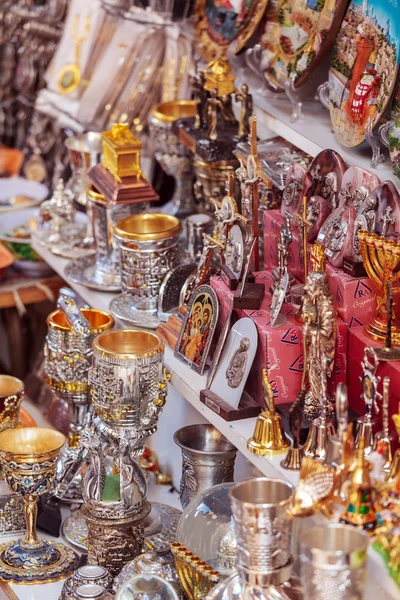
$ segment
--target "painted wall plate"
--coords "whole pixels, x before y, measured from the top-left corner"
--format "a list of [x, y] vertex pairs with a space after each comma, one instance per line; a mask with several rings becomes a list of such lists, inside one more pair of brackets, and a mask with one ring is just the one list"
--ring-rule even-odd
[[263, 29], [260, 39], [261, 51], [261, 68], [268, 86], [273, 92], [283, 92], [285, 83], [295, 71], [295, 87], [301, 86], [318, 65], [333, 43], [337, 34], [349, 0], [283, 0], [270, 2], [266, 11]]
[[394, 87], [398, 69], [400, 42], [400, 27], [399, 10], [397, 0], [351, 0], [349, 7], [343, 21], [336, 40], [329, 74], [330, 114], [334, 132], [342, 145], [346, 147], [354, 147], [365, 141], [365, 128], [369, 119], [376, 125], [389, 103]]
[[236, 409], [238, 408], [245, 384], [257, 350], [258, 336], [256, 327], [254, 323], [250, 318], [246, 317], [238, 320], [231, 329], [228, 335], [210, 390], [231, 406]]
[[234, 42], [235, 52], [240, 52], [257, 27], [264, 13], [268, 0], [196, 0], [195, 13], [197, 19], [195, 33], [195, 42], [199, 53], [207, 62], [222, 57], [226, 58], [227, 51], [230, 44]]

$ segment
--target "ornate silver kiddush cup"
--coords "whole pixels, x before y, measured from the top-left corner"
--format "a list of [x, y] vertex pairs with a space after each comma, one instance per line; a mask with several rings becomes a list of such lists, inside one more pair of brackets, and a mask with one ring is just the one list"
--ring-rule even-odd
[[160, 288], [165, 276], [175, 268], [178, 262], [178, 251], [179, 237], [183, 227], [177, 217], [160, 213], [143, 213], [119, 220], [114, 227], [114, 235], [120, 244], [121, 258], [121, 280], [122, 294], [113, 299], [110, 305], [110, 310], [114, 316], [128, 322], [155, 329], [159, 323], [157, 312]]
[[84, 206], [87, 204], [87, 197], [86, 193], [90, 183], [87, 175], [89, 170], [100, 161], [102, 150], [102, 137], [100, 132], [89, 132], [80, 135], [72, 136], [67, 138], [64, 143], [69, 152], [72, 173], [72, 177], [69, 184], [71, 190], [75, 201]]
[[236, 565], [240, 579], [251, 585], [264, 587], [269, 584], [280, 584], [290, 578], [293, 561], [291, 554], [292, 528], [292, 521], [287, 515], [287, 511], [291, 504], [294, 488], [291, 484], [280, 479], [266, 478], [254, 478], [234, 485], [229, 492], [231, 499], [237, 545], [238, 551]]
[[367, 547], [369, 542], [368, 534], [351, 526], [340, 524], [331, 524], [324, 526], [317, 526], [302, 531], [300, 535], [300, 574], [304, 597], [310, 600], [361, 600], [363, 596], [366, 574]]
[[[92, 364], [92, 344], [97, 335], [114, 327], [114, 320], [111, 315], [101, 310], [89, 308], [78, 309], [72, 298], [68, 298], [68, 304], [66, 304], [66, 297], [61, 297], [58, 305], [63, 307], [51, 313], [47, 318], [48, 331], [45, 344], [45, 364], [44, 368], [46, 382], [56, 393], [60, 397], [68, 402], [70, 406], [71, 421], [69, 435], [69, 446], [76, 447], [79, 441], [86, 416], [91, 408], [91, 403], [88, 380], [89, 370]], [[76, 310], [71, 310], [74, 306]]]
[[93, 405], [102, 422], [97, 428], [96, 434], [90, 432], [82, 438], [90, 456], [90, 464], [84, 475], [82, 493], [86, 506], [90, 513], [96, 517], [110, 519], [123, 519], [138, 515], [146, 506], [146, 482], [144, 474], [135, 459], [141, 454], [146, 438], [156, 431], [159, 417], [166, 398], [167, 389], [166, 382], [167, 378], [163, 366], [164, 344], [156, 334], [147, 331], [130, 329], [109, 331], [98, 336], [93, 343], [93, 365], [89, 377]]
[[167, 174], [175, 178], [176, 185], [174, 194], [171, 201], [172, 207], [171, 213], [180, 217], [189, 215], [196, 211], [193, 194], [193, 171], [192, 156], [190, 152], [179, 140], [175, 127], [178, 119], [194, 117], [196, 113], [196, 102], [191, 100], [178, 100], [159, 104], [153, 108], [149, 121], [150, 134], [155, 143], [155, 156], [163, 169]]
[[182, 474], [180, 486], [180, 500], [184, 509], [197, 494], [215, 485], [233, 481], [234, 477], [234, 466], [237, 450], [212, 424], [199, 424], [182, 427], [174, 433], [174, 441], [182, 449]]

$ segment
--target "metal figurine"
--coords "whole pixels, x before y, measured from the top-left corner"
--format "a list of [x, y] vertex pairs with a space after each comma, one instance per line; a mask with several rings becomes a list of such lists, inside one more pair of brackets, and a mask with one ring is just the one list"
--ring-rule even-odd
[[263, 368], [263, 393], [266, 409], [258, 416], [253, 436], [247, 441], [247, 448], [256, 454], [263, 456], [270, 454], [279, 454], [287, 451], [290, 443], [285, 434], [280, 416], [276, 411], [273, 389], [269, 380], [267, 370]]
[[326, 463], [332, 465], [340, 465], [342, 453], [343, 440], [348, 427], [348, 403], [347, 386], [343, 383], [339, 383], [336, 390], [336, 406], [337, 432], [329, 437], [328, 449], [326, 459]]
[[317, 418], [313, 420], [304, 449], [305, 455], [310, 456], [319, 461], [325, 462], [327, 455], [329, 438], [332, 432], [333, 425], [327, 418], [327, 411], [330, 406], [327, 394], [327, 378], [326, 374], [327, 370], [327, 358], [326, 354], [322, 354], [322, 359], [320, 375], [320, 414]]
[[249, 338], [245, 337], [240, 341], [239, 346], [234, 353], [229, 364], [226, 372], [226, 376], [227, 382], [229, 387], [233, 388], [237, 388], [240, 384], [243, 378], [246, 369], [248, 354], [248, 350], [250, 346], [250, 342]]
[[[313, 419], [319, 415], [321, 410], [322, 385], [321, 372], [325, 381], [332, 376], [334, 366], [337, 332], [337, 315], [333, 297], [330, 291], [326, 273], [318, 272], [312, 272], [307, 276], [301, 312], [303, 324], [303, 335], [307, 349], [307, 371], [310, 388], [306, 395], [304, 415], [309, 419]], [[330, 418], [333, 413], [332, 407], [328, 401], [326, 416]], [[324, 363], [327, 368], [322, 372]], [[326, 356], [326, 363], [323, 362]]]
[[295, 401], [290, 408], [289, 421], [290, 430], [293, 442], [288, 451], [286, 458], [280, 463], [283, 468], [290, 470], [300, 470], [302, 461], [304, 454], [304, 448], [300, 443], [300, 434], [305, 402], [306, 392], [306, 386], [307, 364], [308, 359], [307, 352], [307, 346], [305, 342], [305, 338], [303, 335], [303, 368], [301, 388], [300, 392], [298, 393]]
[[209, 95], [205, 87], [205, 75], [204, 71], [200, 71], [199, 74], [194, 77], [193, 80], [192, 86], [194, 98], [196, 101], [196, 107], [195, 128], [200, 129], [205, 128], [206, 124], [206, 120], [205, 116], [206, 112], [206, 106]]
[[288, 267], [289, 247], [293, 240], [293, 237], [291, 229], [291, 215], [287, 214], [285, 217], [284, 223], [281, 225], [280, 232], [278, 238], [277, 244], [278, 252], [278, 261], [279, 277], [282, 278], [287, 271]]
[[235, 100], [241, 104], [238, 135], [241, 137], [246, 135], [250, 133], [250, 119], [253, 113], [253, 101], [252, 96], [249, 92], [249, 88], [247, 84], [243, 82], [240, 92], [235, 93]]
[[384, 377], [383, 382], [382, 407], [382, 425], [383, 429], [375, 435], [374, 442], [374, 450], [375, 450], [384, 457], [384, 462], [382, 469], [385, 473], [390, 473], [393, 459], [392, 450], [392, 444], [394, 443], [395, 437], [389, 430], [389, 397], [390, 377]]
[[381, 235], [383, 236], [381, 237], [386, 237], [387, 231], [390, 226], [391, 225], [395, 224], [396, 220], [394, 213], [393, 215], [393, 210], [392, 206], [388, 205], [386, 208], [386, 210], [385, 214], [381, 215], [380, 214], [379, 220], [383, 222]]
[[216, 90], [210, 90], [210, 97], [206, 100], [207, 114], [207, 126], [208, 124], [207, 135], [208, 139], [214, 141], [218, 139], [217, 128], [218, 116], [218, 112], [223, 109], [223, 105], [222, 101], [218, 98]]
[[309, 255], [310, 253], [310, 257], [311, 271], [324, 272], [326, 267], [326, 258], [324, 248], [322, 244], [317, 242], [310, 246]]
[[302, 459], [300, 474], [300, 479], [295, 491], [293, 499], [293, 503], [290, 511], [293, 516], [304, 517], [310, 516], [320, 511], [330, 518], [333, 514], [331, 506], [335, 483], [335, 472], [333, 468], [318, 461], [309, 456]]
[[[312, 227], [312, 223], [307, 218], [307, 197], [303, 195], [302, 208], [302, 212], [296, 214], [296, 218], [299, 229], [301, 231], [303, 264], [304, 280], [306, 283], [308, 272], [308, 253], [307, 230], [308, 227]], [[305, 285], [301, 284], [298, 284], [292, 288], [292, 293], [293, 303], [300, 304], [305, 291]]]
[[372, 347], [366, 347], [364, 351], [363, 361], [361, 363], [363, 374], [360, 378], [362, 385], [362, 393], [361, 397], [365, 404], [366, 414], [358, 419], [357, 424], [356, 441], [355, 443], [358, 450], [361, 438], [363, 439], [364, 451], [367, 456], [372, 452], [374, 447], [373, 420], [373, 412], [379, 413], [379, 408], [377, 403], [382, 397], [377, 388], [381, 378], [376, 375], [379, 364], [379, 360], [375, 351]]
[[387, 320], [385, 345], [381, 347], [375, 348], [375, 351], [379, 359], [379, 360], [387, 362], [400, 360], [400, 348], [392, 346], [392, 328], [394, 312], [394, 305], [392, 287], [391, 282], [387, 282], [386, 286], [387, 308], [386, 306]]

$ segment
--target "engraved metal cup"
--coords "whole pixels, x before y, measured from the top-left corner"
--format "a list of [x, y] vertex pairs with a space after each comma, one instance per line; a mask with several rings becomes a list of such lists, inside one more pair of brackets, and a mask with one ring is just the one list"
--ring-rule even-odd
[[210, 162], [205, 162], [196, 154], [194, 158], [194, 169], [196, 178], [194, 186], [194, 192], [195, 198], [200, 208], [200, 212], [214, 212], [210, 200], [212, 198], [220, 202], [226, 194], [226, 183], [229, 179], [230, 174], [235, 174], [235, 171], [239, 166], [237, 159], [225, 160]]
[[86, 193], [90, 183], [87, 175], [89, 170], [100, 161], [102, 150], [102, 137], [101, 133], [95, 132], [90, 132], [79, 135], [73, 136], [66, 139], [64, 143], [69, 153], [72, 171], [72, 179], [69, 184], [75, 199], [78, 203], [84, 206], [87, 204], [87, 200]]
[[32, 427], [6, 430], [0, 433], [0, 457], [2, 461], [6, 481], [11, 491], [21, 495], [25, 504], [26, 534], [24, 540], [12, 541], [0, 549], [0, 575], [2, 579], [20, 582], [25, 581], [33, 583], [53, 578], [58, 579], [75, 568], [76, 554], [63, 545], [39, 539], [36, 533], [37, 501], [38, 497], [52, 489], [55, 478], [57, 461], [60, 451], [66, 440], [60, 432], [48, 428]]
[[80, 311], [90, 326], [90, 333], [81, 333], [77, 332], [62, 310], [57, 310], [51, 313], [47, 318], [48, 331], [45, 344], [45, 364], [44, 368], [46, 382], [57, 394], [61, 398], [69, 403], [70, 411], [69, 446], [76, 446], [81, 435], [85, 418], [91, 406], [88, 380], [89, 372], [92, 362], [92, 344], [97, 335], [114, 327], [114, 318], [109, 314], [98, 309], [84, 308]]
[[309, 600], [362, 600], [366, 575], [367, 548], [369, 540], [367, 533], [351, 526], [339, 524], [331, 524], [324, 526], [317, 526], [302, 531], [300, 535], [300, 573], [304, 596]]
[[180, 500], [184, 509], [197, 494], [217, 484], [234, 481], [234, 466], [237, 450], [212, 424], [198, 424], [182, 427], [174, 433], [174, 442], [182, 449], [182, 474], [180, 486]]
[[155, 432], [167, 392], [167, 377], [163, 367], [164, 344], [156, 334], [147, 331], [130, 329], [109, 331], [98, 336], [93, 343], [93, 366], [89, 375], [89, 381], [93, 404], [101, 421], [95, 432], [87, 432], [81, 439], [88, 452], [90, 463], [83, 477], [82, 495], [87, 509], [93, 517], [111, 520], [145, 517], [151, 508], [145, 499], [147, 490], [145, 477], [136, 460], [143, 448], [146, 437]]
[[176, 120], [193, 117], [196, 113], [196, 102], [192, 100], [177, 100], [159, 104], [154, 107], [149, 118], [150, 134], [155, 143], [155, 156], [165, 172], [175, 178], [175, 191], [171, 201], [172, 207], [171, 213], [180, 216], [191, 215], [195, 210], [193, 194], [193, 171], [192, 156], [189, 150], [180, 142], [176, 128]]
[[0, 375], [0, 431], [11, 428], [18, 427], [20, 424], [20, 407], [24, 394], [24, 385], [22, 381], [14, 377], [6, 375]]
[[290, 483], [279, 479], [267, 478], [255, 478], [238, 483], [231, 488], [230, 493], [238, 551], [236, 565], [240, 578], [249, 584], [262, 587], [272, 584], [278, 584], [288, 580], [291, 572], [293, 561], [291, 554], [292, 528], [292, 520], [287, 517], [287, 510], [291, 504], [294, 488]]
[[122, 295], [114, 298], [110, 305], [110, 310], [117, 318], [146, 327], [155, 328], [159, 323], [157, 315], [160, 288], [165, 276], [175, 268], [178, 262], [178, 250], [179, 238], [182, 228], [180, 221], [174, 216], [158, 213], [145, 213], [121, 219], [117, 222], [114, 229], [114, 234], [120, 245], [121, 257], [121, 279]]

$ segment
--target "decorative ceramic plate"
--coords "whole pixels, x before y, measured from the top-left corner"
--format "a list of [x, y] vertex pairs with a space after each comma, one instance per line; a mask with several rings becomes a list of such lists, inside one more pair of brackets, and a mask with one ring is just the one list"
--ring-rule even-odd
[[207, 62], [222, 57], [226, 58], [227, 49], [231, 43], [235, 41], [235, 53], [242, 49], [255, 30], [264, 13], [268, 0], [196, 0], [195, 13], [197, 18], [195, 40], [198, 52]]
[[12, 178], [0, 178], [0, 213], [11, 211], [15, 211], [28, 208], [39, 204], [48, 196], [48, 188], [43, 184], [20, 177], [14, 177]]
[[351, 0], [350, 4], [338, 34], [334, 48], [329, 77], [330, 112], [333, 129], [341, 144], [346, 147], [355, 147], [365, 140], [365, 130], [368, 120], [375, 126], [389, 103], [395, 83], [398, 68], [400, 41], [400, 20], [397, 0]]
[[346, 9], [349, 0], [274, 0], [269, 3], [265, 16], [265, 23], [260, 40], [261, 50], [261, 68], [268, 86], [272, 91], [279, 92], [284, 91], [284, 85], [294, 71], [295, 75], [295, 87], [300, 86], [317, 66], [327, 52], [334, 41]]
[[[162, 554], [169, 549], [169, 544], [175, 541], [176, 530], [182, 511], [160, 503], [152, 503], [152, 510], [146, 519], [145, 526], [145, 551], [149, 551]], [[64, 520], [62, 527], [62, 534], [69, 543], [82, 550], [87, 550], [87, 540], [88, 532], [87, 521], [85, 515], [85, 508], [74, 512]]]

